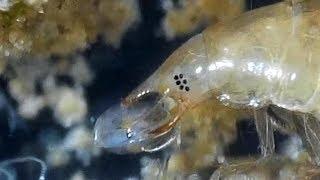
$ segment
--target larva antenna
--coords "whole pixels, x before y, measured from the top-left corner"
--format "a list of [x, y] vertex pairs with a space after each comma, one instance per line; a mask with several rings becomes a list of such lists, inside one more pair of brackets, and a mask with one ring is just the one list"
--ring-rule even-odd
[[[47, 164], [46, 166], [45, 162], [38, 158], [30, 156], [26, 156], [28, 157], [23, 157], [11, 159], [6, 160], [0, 163], [0, 169], [2, 168], [2, 169], [12, 164], [19, 163], [24, 163], [30, 161], [36, 162], [40, 164], [41, 168], [40, 174], [39, 176], [39, 180], [45, 180], [47, 169]], [[8, 172], [2, 171], [0, 170], [3, 174], [4, 172], [7, 175], [6, 173]], [[13, 177], [11, 176], [6, 176], [9, 177]], [[10, 178], [9, 180], [11, 180]]]

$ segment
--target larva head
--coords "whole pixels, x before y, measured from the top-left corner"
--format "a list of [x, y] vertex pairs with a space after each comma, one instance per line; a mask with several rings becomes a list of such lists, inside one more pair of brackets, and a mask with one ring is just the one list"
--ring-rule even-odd
[[147, 93], [141, 96], [129, 104], [124, 102], [114, 105], [111, 107], [99, 117], [95, 125], [94, 131], [95, 135], [95, 142], [98, 146], [102, 146], [112, 152], [119, 153], [131, 153], [143, 151], [143, 150], [151, 140], [161, 135], [153, 132], [157, 129], [170, 121], [174, 107], [174, 102], [169, 98], [163, 97], [157, 93], [151, 93]]
[[95, 143], [115, 152], [132, 152], [143, 151], [146, 147], [153, 148], [150, 144], [151, 140], [155, 144], [154, 149], [158, 149], [155, 146], [161, 146], [166, 143], [165, 139], [172, 139], [172, 130], [179, 117], [187, 108], [201, 100], [200, 97], [204, 90], [199, 80], [202, 76], [200, 67], [205, 66], [207, 57], [205, 52], [203, 35], [199, 34], [192, 38], [173, 53], [158, 70], [154, 73], [144, 82], [133, 91], [120, 103], [107, 110], [98, 120], [95, 126]]

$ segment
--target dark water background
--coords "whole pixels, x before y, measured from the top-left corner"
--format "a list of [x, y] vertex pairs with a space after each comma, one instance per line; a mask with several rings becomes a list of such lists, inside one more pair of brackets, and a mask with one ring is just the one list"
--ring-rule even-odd
[[[164, 38], [158, 35], [161, 20], [164, 14], [160, 6], [160, 0], [140, 0], [140, 6], [142, 17], [141, 23], [135, 28], [126, 34], [119, 49], [115, 49], [99, 40], [89, 49], [83, 54], [88, 58], [88, 62], [95, 73], [96, 78], [92, 84], [86, 89], [86, 93], [90, 110], [89, 116], [97, 117], [100, 114], [120, 98], [125, 96], [151, 74], [155, 71], [164, 60], [178, 47], [192, 35], [172, 41], [168, 41]], [[87, 167], [83, 167], [75, 158], [72, 163], [65, 167], [49, 171], [48, 179], [65, 179], [76, 170], [81, 169], [89, 177], [96, 179], [122, 179], [129, 176], [137, 176], [140, 172], [140, 165], [139, 160], [142, 155], [114, 155], [106, 152], [102, 155], [92, 160], [92, 164]], [[44, 150], [39, 143], [38, 139], [47, 127], [56, 127], [59, 133], [65, 133], [63, 128], [59, 127], [52, 119], [52, 113], [48, 110], [43, 110], [38, 118], [42, 121], [35, 121], [27, 127], [15, 132], [10, 133], [8, 127], [8, 122], [0, 121], [0, 160], [17, 157], [23, 151], [31, 154], [44, 155]], [[226, 151], [230, 155], [245, 155], [258, 153], [258, 140], [253, 122], [243, 122], [239, 124], [238, 140]], [[36, 166], [28, 167], [27, 171], [22, 165], [19, 171], [20, 179], [30, 179], [28, 177], [36, 178], [35, 174], [37, 173], [39, 168]], [[252, 9], [277, 2], [277, 0], [248, 0], [247, 5], [247, 9]], [[0, 110], [0, 119], [5, 119], [8, 114], [6, 109]], [[7, 83], [5, 79], [1, 79], [0, 86], [6, 88]], [[284, 138], [280, 135], [275, 135], [278, 141]], [[15, 104], [15, 102], [9, 99], [10, 103]], [[67, 80], [61, 78], [62, 83]], [[92, 125], [88, 119], [88, 124]], [[28, 144], [27, 148], [24, 144]]]

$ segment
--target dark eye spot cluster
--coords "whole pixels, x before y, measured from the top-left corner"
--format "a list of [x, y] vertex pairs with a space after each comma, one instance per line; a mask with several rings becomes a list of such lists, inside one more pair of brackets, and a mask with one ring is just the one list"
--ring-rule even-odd
[[174, 78], [176, 84], [179, 88], [181, 90], [190, 91], [190, 87], [188, 86], [187, 85], [188, 82], [187, 79], [185, 79], [183, 74], [178, 74], [180, 75], [175, 75]]

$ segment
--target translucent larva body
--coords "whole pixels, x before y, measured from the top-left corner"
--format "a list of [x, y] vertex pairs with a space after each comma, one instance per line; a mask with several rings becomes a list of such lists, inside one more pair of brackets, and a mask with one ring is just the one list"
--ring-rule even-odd
[[[151, 137], [162, 135], [171, 130], [182, 114], [209, 98], [216, 97], [224, 104], [239, 107], [261, 108], [273, 104], [291, 111], [297, 111], [305, 113], [311, 113], [317, 116], [320, 111], [320, 86], [319, 82], [320, 68], [320, 9], [317, 0], [312, 0], [295, 4], [284, 2], [251, 11], [229, 22], [220, 23], [208, 28], [201, 33], [195, 36], [173, 53], [157, 71], [122, 101], [122, 108], [126, 109], [131, 107], [142, 98], [151, 92], [157, 92], [161, 103], [166, 102], [163, 107], [168, 114], [165, 120], [161, 120], [156, 128], [152, 119], [142, 119], [145, 125], [139, 127], [139, 132], [143, 129], [149, 129], [145, 132]], [[135, 137], [131, 135], [126, 144], [123, 140], [122, 145], [142, 142], [139, 137]], [[109, 139], [105, 135], [97, 140], [102, 146], [109, 147], [103, 143]], [[132, 122], [136, 125], [139, 119], [135, 118], [125, 122], [126, 126]], [[107, 129], [96, 125], [96, 135], [100, 132]], [[120, 117], [117, 121], [123, 121], [131, 117]], [[148, 128], [148, 121], [152, 122], [152, 128]], [[100, 121], [108, 121], [105, 115]], [[121, 129], [122, 125], [116, 127]], [[129, 130], [134, 131], [135, 127]]]
[[267, 103], [275, 104], [290, 110], [309, 112], [313, 110], [318, 110], [319, 98], [318, 81], [320, 73], [320, 17], [320, 10], [301, 12], [303, 8], [296, 11], [288, 3], [280, 3], [247, 13], [231, 22], [225, 24], [221, 23], [207, 29], [201, 34], [195, 36], [179, 49], [160, 67], [158, 71], [136, 90], [126, 100], [136, 99], [142, 92], [151, 91], [156, 91], [184, 102], [188, 101], [191, 106], [202, 101], [213, 93], [223, 102], [243, 106], [263, 106]]

